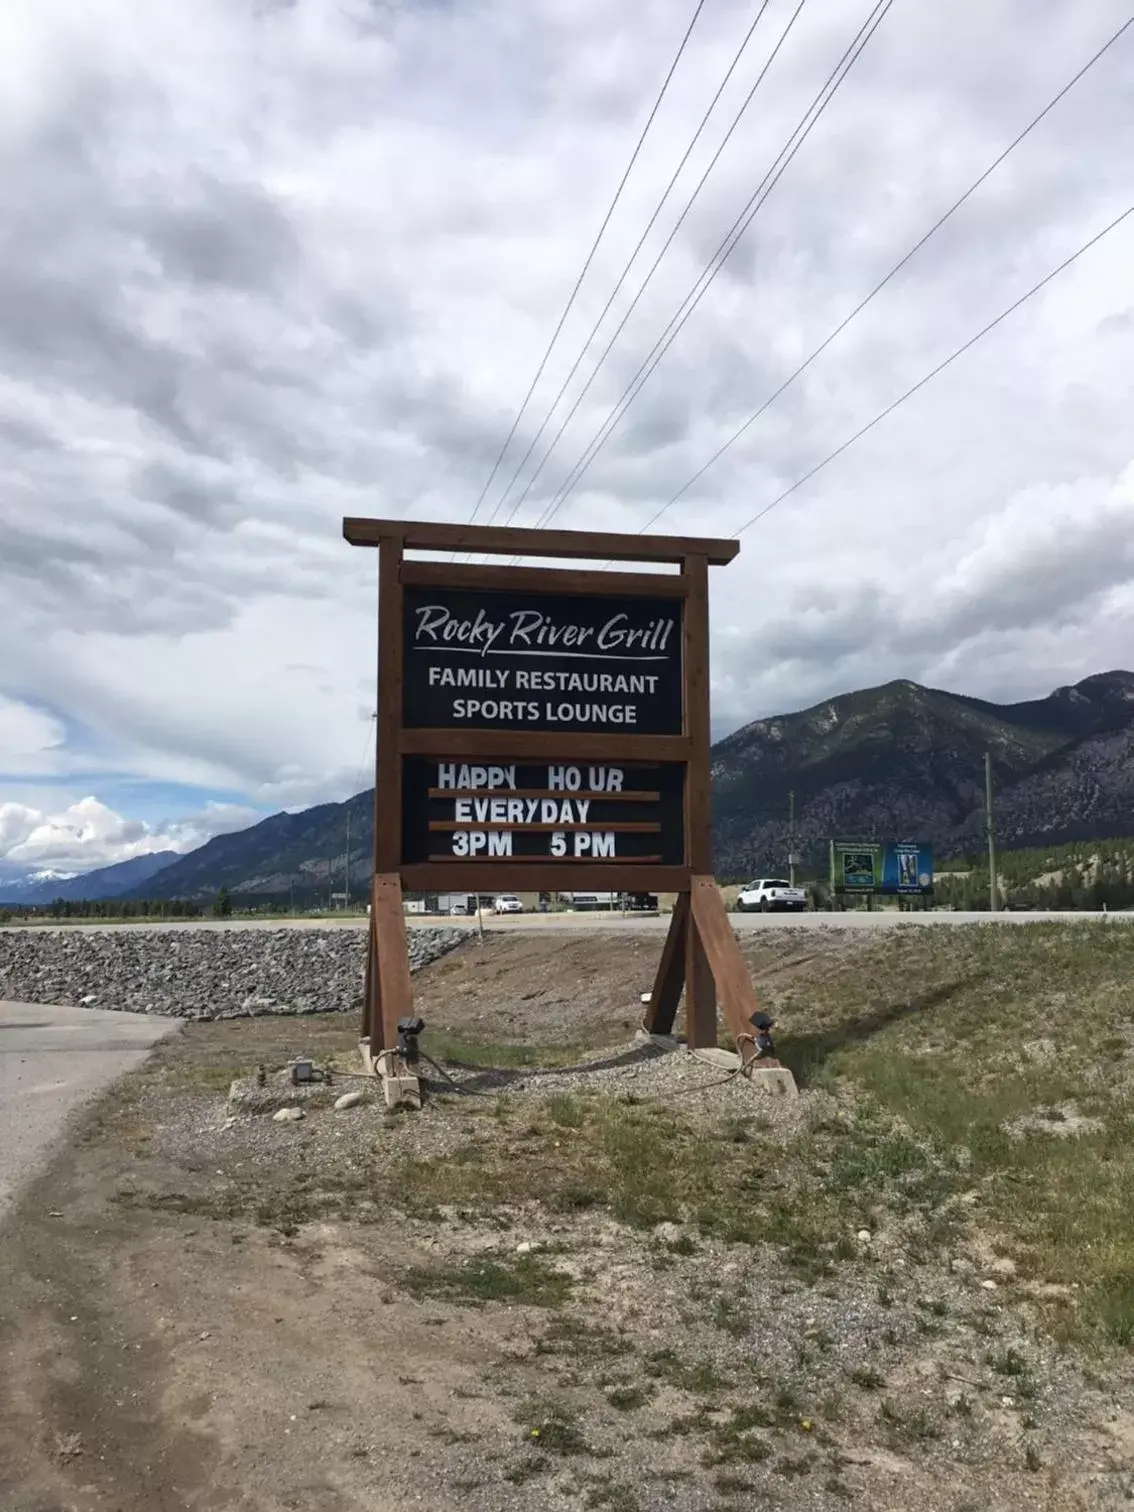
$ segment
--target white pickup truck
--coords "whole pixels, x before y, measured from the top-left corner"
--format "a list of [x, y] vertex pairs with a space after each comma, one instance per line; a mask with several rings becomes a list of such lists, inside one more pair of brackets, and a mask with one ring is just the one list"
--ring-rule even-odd
[[805, 889], [793, 886], [787, 881], [779, 879], [758, 879], [746, 885], [740, 892], [736, 906], [738, 912], [803, 911], [808, 903]]

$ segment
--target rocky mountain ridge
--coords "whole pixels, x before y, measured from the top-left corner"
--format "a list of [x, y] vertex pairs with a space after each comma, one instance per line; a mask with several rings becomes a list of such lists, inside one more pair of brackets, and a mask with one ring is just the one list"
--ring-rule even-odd
[[[1134, 672], [1114, 671], [1086, 678], [1043, 699], [1002, 705], [902, 681], [829, 699], [804, 711], [752, 722], [715, 745], [713, 753], [715, 863], [718, 876], [737, 880], [786, 868], [793, 803], [795, 844], [805, 867], [821, 872], [831, 837], [932, 840], [939, 859], [980, 849], [984, 841], [984, 758], [992, 752], [997, 832], [1002, 849], [1134, 835]], [[218, 837], [117, 894], [131, 898], [209, 899], [224, 885], [239, 898], [266, 903], [308, 905], [362, 897], [371, 861], [374, 793], [368, 790], [341, 804], [323, 804], [297, 814], [278, 813], [243, 831]], [[96, 878], [90, 876], [62, 884], [74, 898]]]

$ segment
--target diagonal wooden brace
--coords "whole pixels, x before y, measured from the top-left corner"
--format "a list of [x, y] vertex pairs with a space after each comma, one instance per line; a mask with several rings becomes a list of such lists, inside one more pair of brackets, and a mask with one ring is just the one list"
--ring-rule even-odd
[[662, 1036], [672, 1035], [685, 983], [685, 977], [689, 922], [691, 918], [688, 895], [683, 893], [677, 898], [655, 980], [650, 1002], [643, 1020], [643, 1028], [647, 1033]]
[[759, 1005], [750, 975], [715, 879], [709, 876], [696, 876], [691, 879], [691, 912], [698, 939], [706, 957], [729, 1031], [743, 1056], [743, 1046], [753, 1035], [753, 1018], [759, 1011]]

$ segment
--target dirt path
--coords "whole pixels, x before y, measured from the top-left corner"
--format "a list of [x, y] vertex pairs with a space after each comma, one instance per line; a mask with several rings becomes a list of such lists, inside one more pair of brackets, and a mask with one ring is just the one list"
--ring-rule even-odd
[[[316, 1102], [297, 1125], [233, 1115], [224, 1097], [231, 1076], [303, 1049], [321, 1061], [346, 1060], [356, 1025], [334, 1018], [193, 1025], [98, 1107], [78, 1144], [59, 1155], [0, 1232], [0, 1500], [4, 1512], [398, 1512], [422, 1506], [442, 1512], [740, 1512], [757, 1506], [783, 1512], [1021, 1512], [1117, 1512], [1134, 1498], [1134, 1387], [1128, 1355], [1072, 1331], [1072, 1289], [1026, 1277], [969, 1173], [879, 1114], [814, 1088], [796, 1105], [770, 1105], [690, 1061], [631, 1053], [625, 1041], [651, 961], [622, 938], [552, 942], [506, 937], [450, 956], [421, 978], [421, 1009], [432, 1029], [482, 1056], [490, 1038], [517, 1078], [502, 1096], [432, 1097], [422, 1115], [389, 1117], [370, 1104], [341, 1114]], [[964, 950], [918, 941], [869, 948], [841, 937], [803, 941], [786, 933], [747, 942], [759, 989], [792, 1031], [808, 1062], [927, 1014], [930, 1034], [963, 1032], [965, 1011], [984, 1022], [990, 987]], [[563, 1044], [612, 1048], [611, 1064], [533, 1077], [531, 1057], [561, 1063]], [[1065, 967], [1089, 994], [1111, 991], [1074, 957]], [[892, 1039], [880, 1060], [889, 1075], [901, 1045]], [[889, 1000], [916, 978], [921, 996]], [[1115, 959], [1114, 983], [1128, 981], [1128, 961]]]

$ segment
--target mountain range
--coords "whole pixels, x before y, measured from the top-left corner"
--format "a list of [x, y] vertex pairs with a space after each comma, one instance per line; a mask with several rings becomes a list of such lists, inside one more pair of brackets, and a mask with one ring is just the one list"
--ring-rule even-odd
[[803, 712], [755, 722], [718, 743], [713, 752], [715, 858], [718, 875], [755, 874], [784, 865], [793, 793], [797, 847], [810, 865], [821, 867], [830, 837], [932, 840], [938, 857], [980, 849], [985, 839], [985, 752], [992, 755], [995, 825], [1000, 846], [1009, 848], [1122, 836], [1134, 832], [1134, 673], [1117, 671], [1091, 676], [1044, 699], [1001, 705], [901, 681], [831, 699]]
[[13, 868], [0, 871], [0, 904], [43, 905], [60, 898], [67, 900], [106, 899], [121, 897], [138, 887], [145, 891], [148, 880], [181, 858], [178, 852], [167, 850], [147, 854], [78, 875], [63, 874], [53, 871], [28, 872]]
[[[1134, 672], [1116, 671], [1095, 675], [1040, 700], [998, 704], [902, 681], [829, 699], [807, 710], [750, 723], [713, 747], [715, 866], [722, 879], [773, 873], [786, 868], [792, 810], [796, 849], [812, 870], [823, 870], [829, 838], [885, 838], [933, 841], [939, 858], [981, 849], [985, 835], [985, 752], [992, 754], [997, 836], [1003, 849], [1134, 835]], [[223, 886], [251, 902], [327, 903], [332, 893], [361, 898], [369, 869], [373, 836], [373, 793], [369, 790], [341, 803], [271, 816], [246, 830], [216, 838], [185, 856], [145, 857], [65, 882], [44, 881], [39, 896], [11, 897], [0, 878], [0, 900], [47, 902], [56, 897], [209, 898]], [[129, 878], [124, 869], [152, 862], [154, 866]]]

